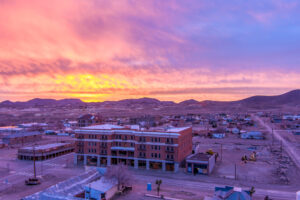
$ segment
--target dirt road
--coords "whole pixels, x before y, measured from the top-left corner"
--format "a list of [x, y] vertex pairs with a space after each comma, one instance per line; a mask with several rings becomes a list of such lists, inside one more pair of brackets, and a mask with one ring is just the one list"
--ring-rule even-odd
[[[300, 169], [300, 153], [298, 152], [297, 151], [297, 147], [295, 147], [295, 146], [284, 139], [277, 130], [273, 130], [274, 138], [275, 138], [279, 141], [282, 142], [282, 145], [287, 153], [288, 153], [290, 157], [294, 162], [296, 166]], [[270, 125], [262, 120], [262, 119], [258, 117], [253, 115], [252, 117], [267, 129], [270, 134], [272, 134], [272, 129]]]

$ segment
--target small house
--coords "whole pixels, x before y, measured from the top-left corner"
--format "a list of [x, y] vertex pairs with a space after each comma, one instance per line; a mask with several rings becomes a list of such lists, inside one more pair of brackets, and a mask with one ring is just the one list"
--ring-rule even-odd
[[93, 182], [89, 184], [84, 187], [85, 193], [85, 199], [104, 200], [102, 199], [108, 200], [112, 199], [112, 198], [115, 194], [117, 191], [117, 181], [113, 180], [109, 180], [103, 177], [101, 179]]
[[227, 186], [223, 187], [225, 188], [221, 187], [215, 187], [215, 191], [213, 200], [252, 200], [252, 198], [250, 195], [250, 191], [243, 190], [240, 188], [233, 187]]
[[225, 137], [225, 133], [212, 133], [212, 138], [215, 138], [220, 139]]
[[214, 168], [216, 160], [216, 155], [215, 153], [211, 154], [205, 153], [197, 153], [191, 155], [186, 158], [186, 172], [190, 173], [199, 174], [204, 174], [208, 175], [211, 174]]
[[249, 131], [251, 132], [241, 133], [241, 135], [240, 135], [242, 139], [264, 139], [264, 134], [263, 136], [262, 132], [256, 131]]
[[234, 134], [239, 134], [240, 132], [241, 131], [237, 128], [232, 128], [231, 132]]

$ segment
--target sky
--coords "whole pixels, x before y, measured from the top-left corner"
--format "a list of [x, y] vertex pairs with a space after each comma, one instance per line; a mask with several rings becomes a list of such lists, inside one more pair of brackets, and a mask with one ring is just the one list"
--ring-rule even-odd
[[233, 0], [229, 1], [219, 0], [184, 0], [178, 1], [142, 0], [42, 0], [0, 0], [0, 100], [24, 101], [34, 98], [79, 98], [86, 102], [148, 97], [179, 102], [187, 99], [228, 101], [241, 99], [254, 95], [274, 95], [300, 88], [300, 0]]

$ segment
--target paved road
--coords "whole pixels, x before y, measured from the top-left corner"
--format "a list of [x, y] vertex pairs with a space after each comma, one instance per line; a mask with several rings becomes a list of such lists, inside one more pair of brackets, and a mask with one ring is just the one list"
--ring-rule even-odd
[[[282, 145], [287, 153], [288, 153], [290, 157], [294, 162], [299, 169], [300, 169], [300, 155], [298, 151], [297, 153], [297, 147], [296, 147], [292, 144], [285, 140], [280, 134], [278, 130], [273, 130], [274, 137], [278, 140], [282, 142]], [[255, 119], [268, 130], [269, 133], [272, 134], [272, 129], [270, 125], [262, 120], [262, 119], [258, 117], [253, 115], [254, 120]]]
[[[6, 176], [1, 177], [0, 180], [0, 192], [6, 188], [11, 186], [11, 185], [19, 183], [20, 181], [24, 181], [25, 179], [33, 176], [33, 165], [30, 165], [30, 166], [19, 168], [15, 171], [10, 171], [10, 173]], [[37, 176], [40, 176], [45, 174], [51, 170], [55, 169], [54, 168], [58, 170], [63, 168], [66, 164], [66, 161], [72, 159], [73, 161], [73, 157], [74, 155], [72, 152], [71, 154], [67, 154], [59, 157], [44, 161], [40, 162], [36, 162], [36, 172]], [[26, 162], [31, 162], [29, 161], [23, 161]]]
[[[189, 180], [182, 180], [175, 176], [174, 178], [170, 178], [160, 177], [158, 178], [162, 179], [163, 184], [162, 187], [172, 188], [174, 191], [178, 191], [182, 190], [187, 191], [191, 191], [194, 193], [206, 194], [209, 192], [212, 197], [214, 190], [215, 186], [219, 186], [224, 187], [224, 185], [213, 183], [209, 183], [197, 181]], [[281, 191], [277, 190], [260, 189], [256, 188], [256, 191], [254, 195], [254, 199], [262, 199], [267, 195], [273, 199], [276, 200], [290, 200], [295, 199], [296, 193], [294, 192]], [[153, 185], [154, 183], [153, 187], [155, 187], [155, 181], [158, 177], [157, 177], [150, 174], [148, 175], [136, 175], [135, 177], [139, 186], [142, 187], [146, 188], [146, 183], [151, 182]], [[249, 189], [249, 187], [247, 188], [242, 188], [245, 189]]]

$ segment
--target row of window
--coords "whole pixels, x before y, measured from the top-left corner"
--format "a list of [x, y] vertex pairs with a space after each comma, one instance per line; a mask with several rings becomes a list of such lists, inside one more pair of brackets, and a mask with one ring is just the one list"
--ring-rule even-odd
[[[125, 146], [127, 145], [122, 145], [122, 143], [120, 142], [115, 142], [114, 141], [113, 146], [118, 146], [123, 147], [121, 146]], [[130, 146], [133, 147], [135, 146], [135, 143], [130, 143]]]
[[103, 155], [107, 155], [107, 150], [101, 150], [101, 154]]
[[96, 139], [97, 137], [97, 135], [89, 135], [89, 139]]
[[91, 153], [96, 153], [98, 151], [95, 149], [88, 149], [88, 152]]
[[144, 157], [145, 158], [146, 157], [146, 153], [144, 152], [139, 152], [139, 157]]
[[160, 146], [156, 146], [155, 144], [155, 146], [151, 145], [151, 149], [154, 150], [160, 150]]
[[128, 140], [126, 139], [134, 140], [135, 138], [136, 137], [132, 135], [130, 136], [124, 135], [122, 138], [122, 135], [115, 135], [114, 138], [117, 139], [121, 139]]
[[102, 135], [101, 138], [103, 140], [107, 140], [108, 139], [107, 135]]
[[[161, 146], [157, 145], [151, 145], [151, 149], [154, 150], [161, 150]], [[97, 146], [97, 142], [88, 142], [88, 146]], [[139, 150], [146, 150], [146, 145], [139, 145]], [[119, 147], [123, 146], [121, 142], [114, 142], [113, 145], [116, 146], [121, 146]], [[167, 146], [166, 149], [168, 151], [174, 151], [174, 147], [171, 147]], [[107, 143], [101, 143], [100, 147], [107, 147]], [[76, 143], [80, 146], [81, 146], [85, 143], [81, 142]], [[130, 143], [130, 146], [133, 147], [135, 146], [135, 143]]]
[[98, 144], [95, 142], [88, 142], [88, 146], [96, 146]]
[[[151, 153], [151, 158], [161, 158], [161, 154], [159, 153]], [[173, 160], [174, 159], [174, 155], [172, 154], [169, 155], [168, 153], [166, 156], [166, 160], [167, 159]], [[144, 157], [144, 158], [146, 157], [146, 153], [144, 152], [139, 152], [139, 157]], [[97, 150], [95, 149], [88, 149], [88, 152], [91, 153], [97, 153]], [[107, 150], [101, 150], [101, 154], [103, 155], [107, 155]], [[83, 150], [84, 149], [78, 149], [78, 153], [84, 153]], [[134, 155], [132, 151], [131, 156], [135, 156]], [[119, 153], [121, 155], [122, 155], [120, 151]], [[123, 154], [126, 155], [126, 154], [127, 153]]]
[[151, 141], [152, 142], [160, 142], [160, 138], [155, 137], [154, 139], [152, 136]]
[[161, 157], [160, 153], [156, 154], [158, 153], [151, 153], [151, 157], [154, 158], [160, 158]]
[[139, 137], [139, 141], [142, 142], [146, 142], [146, 137]]
[[[126, 139], [134, 140], [135, 138], [136, 137], [132, 135], [130, 136], [124, 135], [122, 138], [122, 135], [115, 135], [114, 138], [117, 139], [121, 139], [128, 140]], [[151, 137], [151, 142], [161, 142], [161, 138], [157, 137]], [[170, 143], [173, 144], [174, 142], [173, 138], [167, 138], [166, 141], [166, 143]], [[97, 135], [92, 135], [90, 134], [88, 135], [89, 139], [97, 139]], [[142, 142], [146, 142], [146, 137], [139, 137], [139, 141]], [[108, 136], [106, 135], [102, 135], [101, 138], [103, 140], [107, 140], [108, 138]], [[79, 133], [78, 138], [79, 139], [83, 139], [84, 137], [84, 135], [80, 135]]]
[[173, 144], [173, 138], [167, 138], [166, 143], [170, 143]]
[[166, 159], [170, 159], [173, 160], [174, 158], [175, 157], [171, 154], [172, 155], [167, 154]]

